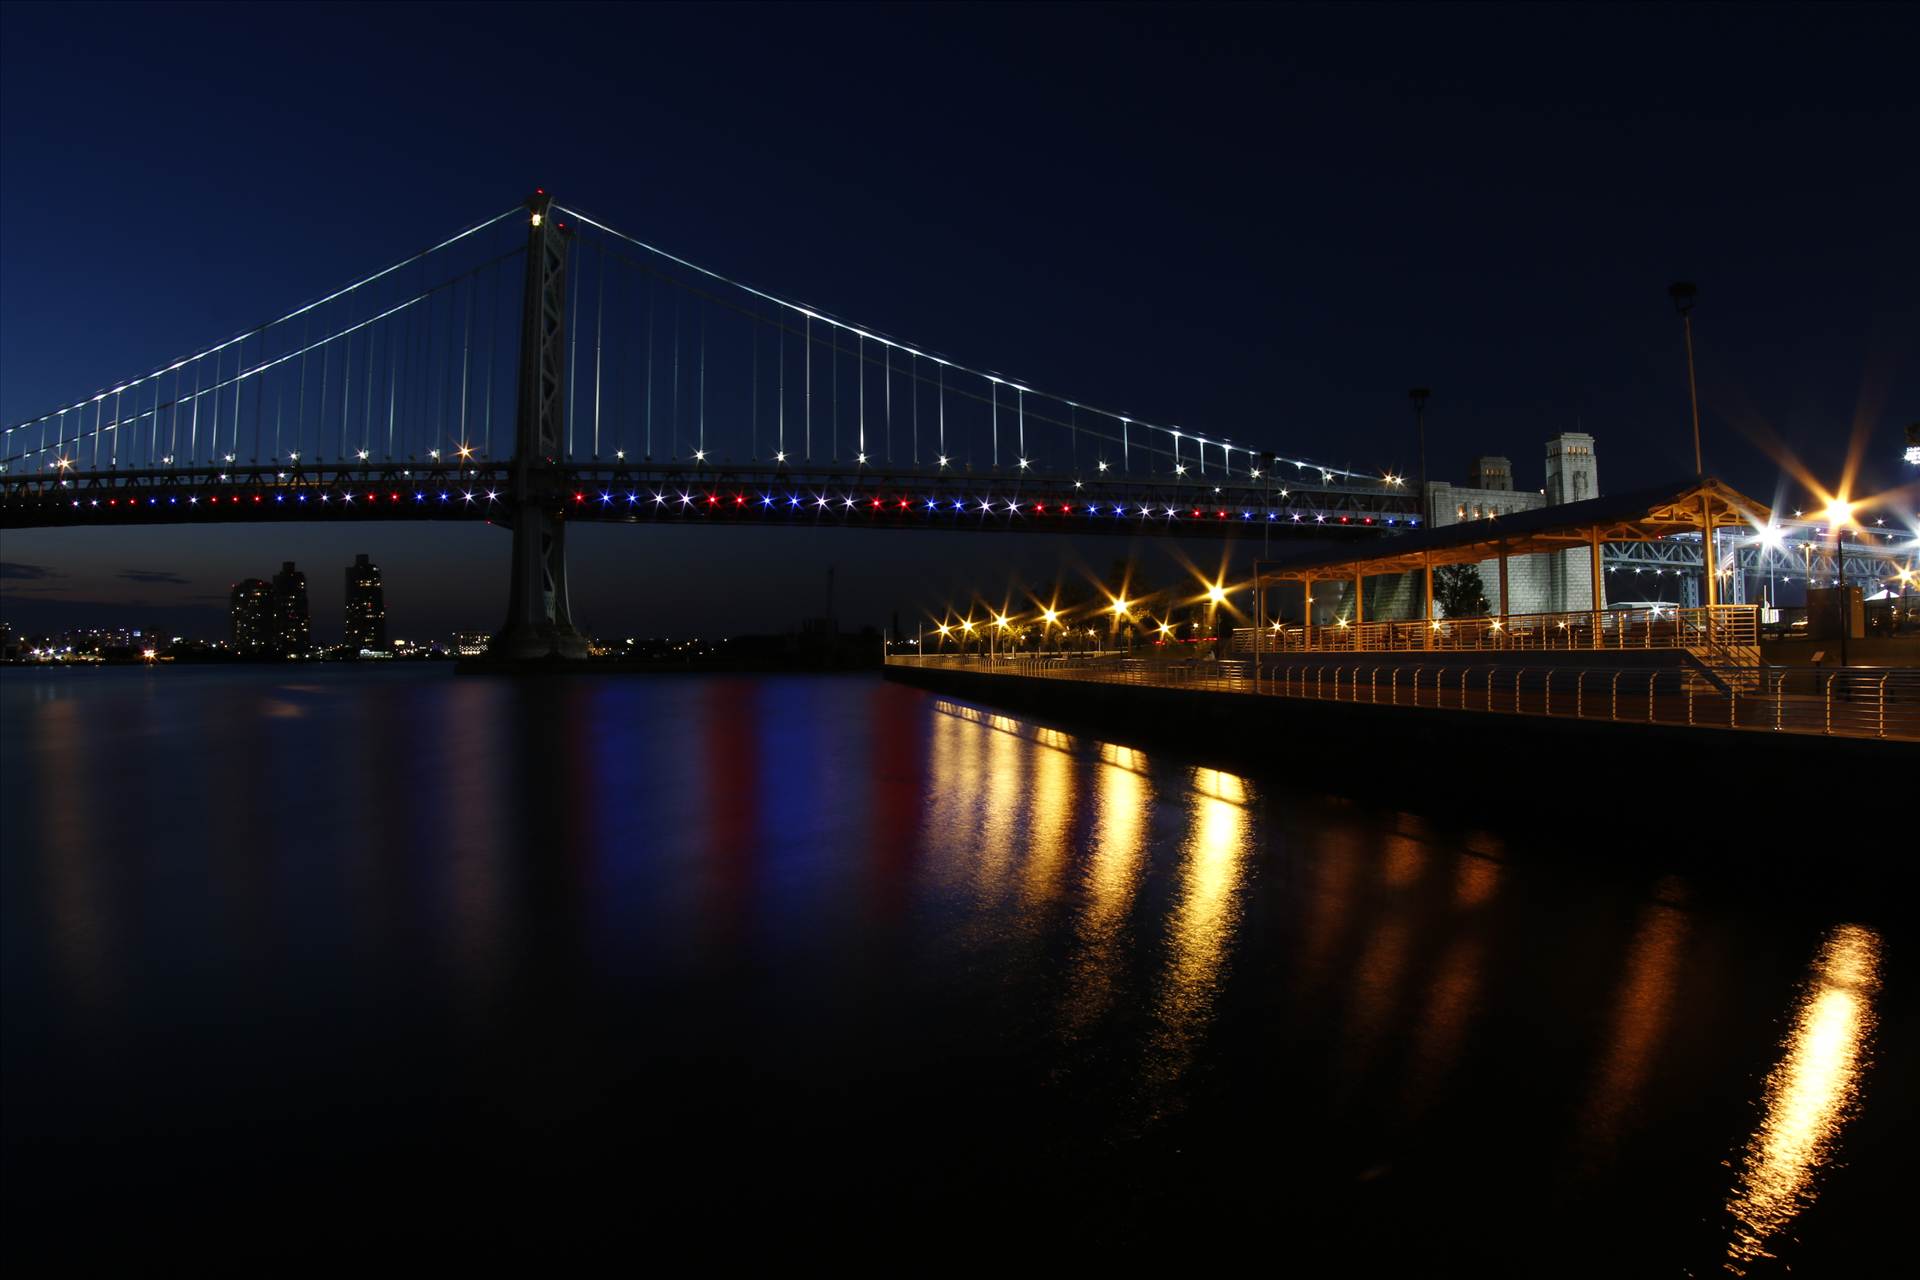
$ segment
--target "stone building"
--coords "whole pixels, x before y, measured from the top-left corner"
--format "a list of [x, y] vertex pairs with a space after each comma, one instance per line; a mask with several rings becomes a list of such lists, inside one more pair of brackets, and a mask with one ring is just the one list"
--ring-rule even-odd
[[[1438, 527], [1600, 497], [1593, 435], [1567, 431], [1545, 442], [1544, 485], [1538, 490], [1514, 490], [1512, 466], [1507, 458], [1489, 456], [1477, 459], [1466, 486], [1431, 481], [1427, 487], [1427, 516], [1431, 526]], [[1509, 558], [1508, 612], [1513, 614], [1566, 612], [1591, 608], [1591, 556], [1586, 550], [1576, 550]], [[1492, 559], [1479, 564], [1485, 595], [1496, 613], [1499, 608], [1499, 561]], [[1412, 616], [1418, 615], [1417, 588]]]
[[[1539, 489], [1515, 489], [1512, 461], [1495, 455], [1477, 458], [1464, 485], [1432, 480], [1427, 485], [1425, 517], [1432, 528], [1502, 516], [1599, 497], [1594, 438], [1588, 433], [1566, 432], [1546, 441], [1543, 483]], [[1566, 612], [1590, 609], [1591, 556], [1587, 550], [1509, 557], [1508, 612], [1513, 614]], [[1364, 617], [1376, 621], [1419, 618], [1421, 609], [1421, 574], [1407, 574], [1369, 578]], [[1316, 624], [1327, 625], [1351, 614], [1351, 591], [1347, 584], [1324, 583], [1314, 589]], [[1492, 558], [1479, 565], [1485, 595], [1493, 612], [1499, 612], [1499, 561]], [[1435, 615], [1445, 616], [1436, 600]]]

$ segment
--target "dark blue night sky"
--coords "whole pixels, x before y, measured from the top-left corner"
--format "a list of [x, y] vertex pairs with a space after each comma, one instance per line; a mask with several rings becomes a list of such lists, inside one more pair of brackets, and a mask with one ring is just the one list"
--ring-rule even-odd
[[[1597, 435], [1603, 488], [1618, 490], [1691, 470], [1683, 356], [1665, 285], [1694, 279], [1707, 467], [1763, 498], [1796, 497], [1757, 440], [1776, 437], [1825, 482], [1838, 480], [1850, 437], [1865, 434], [1864, 493], [1902, 484], [1902, 428], [1920, 415], [1920, 174], [1911, 60], [1920, 30], [1911, 7], [1109, 8], [40, 6], [0, 9], [0, 417], [13, 423], [221, 338], [513, 204], [534, 186], [694, 260], [964, 359], [1101, 403], [1339, 464], [1409, 470], [1415, 448], [1406, 387], [1431, 384], [1432, 474], [1460, 479], [1477, 453], [1511, 455], [1521, 484], [1538, 485], [1543, 440], [1576, 426]], [[216, 629], [228, 584], [294, 558], [313, 573], [318, 636], [337, 630], [341, 567], [365, 550], [384, 566], [396, 635], [491, 627], [504, 606], [506, 536], [495, 529], [378, 526], [144, 530], [7, 533], [6, 614], [27, 627], [151, 618]], [[1050, 580], [1067, 563], [1103, 573], [1125, 543], [841, 533], [678, 532], [613, 527], [576, 534], [575, 616], [606, 633], [777, 630], [819, 609], [827, 565], [837, 565], [844, 621], [907, 621], [964, 586], [996, 587], [1014, 570]]]

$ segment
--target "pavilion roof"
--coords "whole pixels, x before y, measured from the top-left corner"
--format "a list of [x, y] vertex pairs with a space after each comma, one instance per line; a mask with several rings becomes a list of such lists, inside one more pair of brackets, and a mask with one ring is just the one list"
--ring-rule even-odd
[[1713, 526], [1751, 529], [1771, 522], [1771, 509], [1712, 477], [1690, 477], [1645, 489], [1425, 529], [1372, 542], [1363, 549], [1349, 545], [1324, 548], [1258, 564], [1263, 579], [1340, 578], [1398, 573], [1427, 565], [1437, 566], [1590, 546], [1596, 532], [1600, 542], [1648, 542], [1702, 529], [1703, 509], [1711, 514]]

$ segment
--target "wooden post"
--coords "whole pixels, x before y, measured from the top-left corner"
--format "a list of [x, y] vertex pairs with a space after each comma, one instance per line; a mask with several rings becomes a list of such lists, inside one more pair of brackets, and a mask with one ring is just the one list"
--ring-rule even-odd
[[1505, 540], [1500, 542], [1499, 567], [1499, 610], [1501, 630], [1506, 639], [1503, 643], [1510, 646], [1511, 638], [1508, 628], [1510, 627], [1509, 562]]
[[1433, 569], [1430, 552], [1422, 552], [1423, 564], [1423, 610], [1422, 649], [1432, 649], [1432, 641], [1434, 616], [1433, 607]]
[[1602, 601], [1602, 559], [1599, 527], [1595, 526], [1590, 530], [1591, 566], [1590, 604], [1592, 633], [1591, 647], [1596, 649], [1603, 648], [1600, 628]]
[[1711, 497], [1703, 492], [1701, 498], [1703, 520], [1702, 524], [1703, 540], [1703, 603], [1710, 611], [1717, 603], [1717, 567], [1714, 554], [1714, 536]]

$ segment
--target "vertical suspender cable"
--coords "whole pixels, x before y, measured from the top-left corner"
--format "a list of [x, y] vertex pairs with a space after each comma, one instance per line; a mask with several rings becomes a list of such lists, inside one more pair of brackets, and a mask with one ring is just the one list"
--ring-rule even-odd
[[860, 335], [857, 342], [857, 367], [859, 379], [858, 410], [858, 443], [857, 452], [863, 454], [865, 450], [864, 427], [864, 411], [866, 370], [864, 360], [864, 335]]
[[197, 462], [197, 424], [202, 371], [201, 367], [202, 361], [196, 358], [195, 364], [196, 374], [195, 389], [192, 402], [193, 407], [190, 416], [190, 434], [189, 463]]
[[[375, 358], [375, 342], [377, 326], [370, 326], [368, 333], [367, 365], [364, 380], [366, 385], [363, 400], [362, 448], [370, 448], [370, 440], [373, 406], [377, 382]], [[392, 325], [390, 319], [386, 325], [387, 333], [391, 333]], [[390, 444], [388, 452], [391, 457], [392, 449]]]
[[[254, 380], [256, 393], [254, 439], [250, 460], [257, 464], [262, 440], [262, 433], [264, 425], [264, 389], [266, 380], [270, 373], [264, 370]], [[266, 353], [266, 345], [263, 338], [261, 354], [264, 360]]]
[[397, 342], [395, 333], [389, 330], [387, 367], [389, 388], [389, 431], [388, 454], [392, 453], [397, 420], [397, 396], [399, 377], [399, 368], [411, 330], [410, 324], [401, 328]]
[[[566, 454], [570, 458], [573, 451], [574, 425], [577, 399], [577, 385], [575, 376], [577, 364], [579, 290], [570, 288], [572, 313], [570, 317], [568, 338], [569, 348], [566, 390], [567, 395]], [[576, 259], [583, 255], [575, 254]]]
[[655, 292], [654, 277], [649, 273], [647, 308], [648, 312], [647, 335], [646, 398], [644, 419], [645, 427], [645, 458], [650, 461], [652, 452], [654, 343]]
[[[220, 400], [219, 391], [223, 353], [216, 351], [216, 361], [213, 380], [208, 392], [211, 397], [213, 410], [210, 433], [210, 461], [218, 459], [220, 452]], [[94, 449], [95, 461], [97, 465], [98, 417], [96, 423]]]
[[[304, 430], [304, 412], [307, 364], [311, 326], [311, 314], [303, 319], [303, 329], [301, 363], [297, 412], [295, 451], [299, 452], [303, 444]], [[175, 408], [176, 426], [178, 406], [177, 402], [178, 378], [176, 378], [176, 404]]]
[[883, 348], [885, 377], [885, 454], [887, 463], [891, 464], [891, 354], [892, 346], [889, 344]]
[[997, 469], [998, 463], [997, 440], [997, 380], [989, 379], [990, 387], [990, 397], [992, 406], [990, 424], [991, 428], [992, 446], [991, 454], [993, 466]]
[[[244, 360], [240, 358], [244, 348], [244, 337], [236, 347], [236, 364], [234, 388], [235, 407], [233, 413], [233, 446], [232, 451], [236, 456], [240, 453], [238, 440], [241, 422], [241, 394], [245, 379], [240, 376], [245, 367]], [[264, 340], [262, 346], [264, 351]]]
[[[494, 359], [499, 337], [499, 313], [501, 265], [497, 263], [493, 269], [494, 275], [492, 294], [492, 318], [489, 330], [486, 384], [487, 388], [483, 427], [484, 433], [483, 452], [490, 454], [491, 442], [491, 407], [494, 379]], [[462, 447], [467, 447], [467, 442], [462, 440]]]
[[777, 415], [777, 455], [785, 455], [784, 429], [785, 401], [784, 394], [784, 383], [785, 367], [784, 348], [785, 326], [778, 327], [778, 348], [777, 352], [778, 362], [776, 381]]
[[674, 346], [672, 368], [672, 378], [673, 384], [671, 405], [672, 439], [672, 456], [676, 456], [681, 438], [679, 434], [681, 427], [679, 414], [681, 301], [679, 295], [675, 295], [673, 300], [674, 310]]
[[938, 375], [939, 380], [938, 389], [938, 415], [939, 449], [943, 462], [946, 452], [944, 432], [945, 419], [944, 378], [944, 365], [940, 365]]
[[463, 334], [463, 356], [462, 360], [459, 429], [455, 448], [464, 448], [467, 444], [467, 409], [470, 386], [471, 346], [472, 323], [479, 280], [476, 276], [468, 281], [467, 300]]
[[606, 265], [606, 250], [602, 244], [599, 254], [599, 268], [597, 284], [594, 380], [593, 446], [591, 456], [597, 460], [600, 453], [602, 373], [602, 352], [603, 348]]
[[806, 318], [805, 333], [805, 385], [804, 408], [805, 430], [805, 459], [811, 462], [811, 401], [812, 381], [811, 358], [811, 315]]
[[344, 357], [343, 392], [341, 405], [342, 417], [342, 426], [341, 437], [343, 454], [346, 450], [348, 441], [348, 428], [351, 398], [352, 344], [352, 335], [349, 331], [344, 340]]
[[698, 450], [704, 454], [704, 423], [706, 350], [705, 341], [707, 326], [707, 311], [703, 308], [700, 314], [697, 411], [698, 417]]
[[758, 335], [760, 330], [757, 313], [750, 323], [750, 338], [752, 345], [752, 372], [751, 381], [752, 389], [750, 411], [750, 459], [758, 460], [757, 441], [757, 419], [759, 384], [759, 374]]
[[1016, 388], [1018, 432], [1018, 444], [1021, 461], [1026, 462], [1026, 450], [1024, 442], [1024, 389]]

